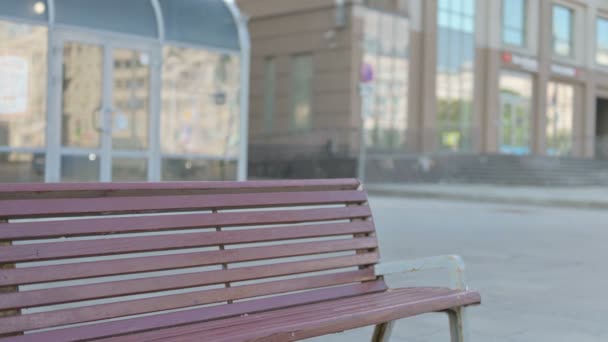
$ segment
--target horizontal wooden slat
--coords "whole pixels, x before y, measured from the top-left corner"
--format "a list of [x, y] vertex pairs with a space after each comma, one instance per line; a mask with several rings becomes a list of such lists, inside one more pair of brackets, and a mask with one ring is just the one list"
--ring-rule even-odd
[[[245, 331], [240, 327], [245, 324], [257, 325], [256, 329], [250, 330], [251, 333], [268, 325], [272, 325], [276, 321], [286, 323], [297, 317], [296, 321], [323, 317], [324, 315], [335, 316], [348, 313], [358, 307], [366, 307], [370, 312], [379, 307], [386, 307], [399, 302], [409, 302], [424, 295], [440, 295], [450, 291], [449, 289], [409, 288], [371, 294], [365, 294], [339, 299], [330, 300], [260, 313], [256, 314], [217, 320], [184, 326], [151, 331], [108, 339], [114, 342], [158, 341], [167, 338], [174, 338], [182, 334], [186, 336], [207, 332], [210, 338], [217, 331], [223, 331], [223, 335], [230, 335], [230, 330]], [[216, 341], [214, 338], [205, 340]], [[100, 341], [107, 341], [106, 338]]]
[[117, 281], [94, 284], [63, 287], [39, 290], [0, 294], [0, 309], [20, 309], [39, 306], [130, 295], [189, 288], [202, 286], [267, 278], [358, 266], [376, 264], [379, 256], [375, 253], [362, 254], [337, 257], [323, 258], [312, 260], [278, 263], [267, 265], [244, 267], [225, 270], [211, 271], [128, 280]]
[[22, 218], [105, 214], [123, 214], [143, 212], [158, 212], [221, 209], [254, 208], [268, 206], [280, 206], [317, 205], [359, 203], [367, 200], [366, 192], [360, 191], [317, 191], [315, 192], [292, 192], [202, 195], [129, 197], [71, 199], [50, 199], [8, 200], [0, 201], [0, 217], [9, 218]]
[[260, 312], [280, 308], [284, 308], [325, 301], [332, 299], [344, 298], [385, 291], [387, 287], [381, 279], [360, 284], [346, 285], [324, 289], [308, 291], [300, 293], [275, 296], [270, 298], [258, 299], [213, 307], [203, 308], [124, 320], [56, 330], [12, 337], [7, 339], [7, 342], [24, 342], [59, 341], [70, 342], [95, 339], [164, 328], [206, 321], [212, 319], [223, 318], [245, 314], [251, 315]]
[[151, 232], [156, 231], [198, 228], [248, 226], [253, 225], [298, 223], [368, 217], [371, 213], [369, 206], [352, 206], [348, 207], [288, 210], [236, 212], [170, 215], [105, 218], [83, 219], [9, 223], [0, 225], [0, 240], [34, 239], [102, 234]]
[[361, 249], [369, 249], [377, 247], [377, 240], [373, 237], [365, 238], [347, 239], [286, 244], [225, 250], [142, 257], [102, 261], [85, 262], [60, 265], [53, 265], [0, 270], [0, 286], [21, 285], [55, 281], [71, 280], [112, 275], [117, 275], [204, 266], [287, 257], [327, 253]]
[[393, 291], [345, 299], [263, 313], [257, 315], [226, 319], [222, 321], [197, 324], [189, 326], [156, 331], [113, 340], [114, 342], [137, 341], [168, 341], [175, 342], [205, 340], [220, 342], [260, 341], [264, 340], [283, 341], [299, 340], [346, 330], [400, 319], [426, 313], [437, 312], [460, 306], [477, 304], [480, 300], [478, 293], [470, 291], [459, 291], [439, 288], [415, 289], [398, 289]]
[[0, 334], [10, 333], [99, 320], [188, 307], [239, 299], [311, 289], [358, 282], [374, 279], [373, 269], [367, 268], [362, 270], [284, 280], [212, 290], [182, 294], [170, 295], [154, 298], [134, 300], [123, 302], [97, 305], [80, 308], [67, 309], [55, 311], [0, 318]]
[[[201, 339], [194, 337], [204, 335], [207, 341], [217, 341], [222, 338], [241, 334], [250, 336], [266, 328], [286, 326], [292, 323], [307, 323], [312, 327], [316, 322], [331, 320], [341, 317], [348, 319], [349, 316], [360, 311], [367, 311], [371, 316], [376, 310], [390, 311], [397, 305], [407, 304], [420, 309], [424, 309], [433, 312], [435, 307], [428, 302], [419, 303], [426, 300], [440, 301], [449, 295], [452, 303], [458, 303], [457, 296], [463, 292], [440, 288], [408, 288], [327, 301], [251, 315], [229, 318], [185, 326], [153, 331], [108, 339], [104, 339], [100, 341], [124, 342], [151, 341], [178, 341], [181, 336], [190, 338], [188, 341]], [[286, 341], [291, 340], [276, 336], [272, 341]], [[243, 337], [239, 342], [252, 340]]]
[[80, 257], [97, 256], [148, 251], [155, 251], [199, 247], [273, 241], [308, 238], [335, 236], [370, 232], [374, 231], [373, 223], [369, 221], [355, 221], [357, 222], [334, 223], [268, 228], [192, 233], [122, 238], [29, 244], [0, 247], [0, 263], [35, 261]]
[[147, 196], [170, 195], [200, 194], [236, 193], [259, 192], [265, 192], [314, 191], [351, 190], [358, 189], [360, 182], [355, 179], [315, 179], [311, 180], [285, 180], [234, 182], [191, 182], [121, 183], [117, 182], [107, 183], [39, 183], [24, 184], [14, 183], [0, 184], [0, 199], [49, 198], [73, 198], [127, 196]]

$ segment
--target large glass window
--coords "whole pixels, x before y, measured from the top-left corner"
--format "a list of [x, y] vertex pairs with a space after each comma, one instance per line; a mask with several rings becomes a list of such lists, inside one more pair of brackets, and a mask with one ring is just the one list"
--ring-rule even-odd
[[163, 154], [163, 179], [175, 179], [179, 177], [186, 179], [194, 174], [204, 179], [204, 173], [211, 170], [203, 159], [209, 158], [230, 163], [238, 157], [239, 135], [239, 115], [238, 92], [239, 83], [238, 58], [233, 55], [224, 54], [189, 48], [166, 46], [163, 50], [164, 59], [162, 78], [161, 145]]
[[112, 116], [112, 148], [126, 150], [144, 150], [148, 148], [149, 102], [150, 57], [148, 53], [127, 49], [114, 49], [113, 54], [113, 99], [115, 111]]
[[524, 73], [509, 71], [502, 71], [500, 75], [499, 88], [500, 86], [500, 127], [499, 134], [500, 144], [499, 148], [501, 153], [522, 155], [530, 153], [531, 133], [531, 120], [533, 84], [531, 75]]
[[[162, 178], [174, 180], [236, 179], [241, 142], [240, 80], [240, 34], [236, 9], [227, 1], [183, 0], [0, 0], [0, 182], [75, 181], [136, 181]], [[296, 63], [301, 70], [297, 90], [305, 89], [302, 84], [309, 84], [309, 92], [298, 91], [295, 101], [299, 116], [310, 120], [310, 107], [301, 106], [312, 97], [312, 62], [310, 58]], [[275, 108], [275, 64], [273, 60], [268, 66], [268, 95], [266, 101], [268, 126], [272, 127]], [[49, 20], [56, 25], [56, 32], [50, 31]], [[158, 102], [152, 95], [155, 89], [159, 92]], [[46, 99], [52, 89], [56, 96]], [[164, 40], [159, 42], [161, 32]]]
[[374, 78], [372, 93], [364, 95], [371, 97], [370, 104], [363, 109], [370, 112], [366, 114], [365, 127], [368, 147], [378, 150], [396, 150], [405, 148], [408, 123], [408, 80], [409, 62], [408, 58], [409, 36], [409, 24], [407, 18], [372, 10], [364, 10], [363, 17], [365, 25], [364, 36], [364, 62], [366, 68], [370, 68]]
[[574, 87], [568, 84], [556, 82], [549, 82], [547, 89], [547, 107], [546, 134], [547, 154], [552, 155], [567, 155], [571, 153], [573, 141], [574, 94]]
[[0, 152], [0, 182], [44, 182], [45, 166], [45, 156], [43, 151], [34, 153], [6, 152]]
[[269, 133], [273, 130], [275, 105], [276, 79], [276, 74], [275, 59], [271, 57], [265, 59], [264, 94], [264, 132]]
[[470, 151], [472, 147], [471, 141], [473, 108], [472, 103], [474, 87], [475, 37], [475, 0], [439, 0], [437, 43], [437, 74], [436, 78], [437, 118], [438, 134], [440, 149], [450, 151]]
[[596, 32], [597, 37], [596, 58], [597, 63], [603, 65], [608, 66], [608, 18], [604, 18], [600, 17], [597, 21], [597, 34]]
[[45, 144], [47, 89], [47, 27], [23, 24], [6, 21], [0, 21], [0, 147], [4, 149], [0, 154], [0, 182], [36, 182], [44, 180], [45, 157], [44, 150]]
[[573, 10], [567, 7], [559, 5], [554, 5], [553, 8], [553, 50], [554, 54], [564, 57], [572, 57], [573, 51]]
[[291, 103], [291, 108], [292, 118], [291, 123], [292, 129], [297, 131], [310, 129], [312, 125], [311, 123], [312, 109], [312, 78], [313, 74], [312, 55], [306, 54], [304, 55], [297, 55], [292, 58], [292, 79], [291, 92], [292, 96]]
[[103, 115], [102, 105], [103, 87], [103, 48], [97, 45], [74, 42], [66, 42], [63, 48], [62, 111], [62, 146], [66, 147], [87, 148], [96, 148], [100, 147]]
[[47, 28], [4, 21], [0, 21], [0, 146], [27, 148], [44, 147], [45, 143], [46, 113], [47, 65]]
[[504, 43], [507, 44], [521, 47], [525, 46], [526, 28], [526, 0], [503, 0], [502, 5], [502, 38]]

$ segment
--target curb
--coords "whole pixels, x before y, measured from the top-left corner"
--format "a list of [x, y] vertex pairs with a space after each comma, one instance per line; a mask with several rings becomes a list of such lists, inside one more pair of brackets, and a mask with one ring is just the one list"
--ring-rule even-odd
[[367, 192], [371, 195], [408, 198], [429, 199], [452, 200], [457, 201], [475, 202], [522, 205], [520, 204], [548, 207], [556, 207], [586, 209], [608, 209], [608, 201], [586, 201], [562, 199], [541, 199], [525, 197], [513, 197], [476, 194], [449, 193], [438, 191], [403, 190], [395, 189], [375, 188], [372, 186], [366, 186]]

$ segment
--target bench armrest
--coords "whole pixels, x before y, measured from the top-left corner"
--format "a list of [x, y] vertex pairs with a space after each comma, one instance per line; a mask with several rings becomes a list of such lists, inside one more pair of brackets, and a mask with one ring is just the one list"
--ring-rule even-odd
[[457, 255], [444, 255], [419, 259], [381, 263], [375, 266], [375, 274], [378, 276], [383, 276], [398, 273], [409, 273], [428, 270], [439, 269], [445, 269], [449, 270], [451, 278], [451, 286], [456, 289], [466, 290], [467, 288], [464, 275], [465, 267], [464, 263], [461, 257]]

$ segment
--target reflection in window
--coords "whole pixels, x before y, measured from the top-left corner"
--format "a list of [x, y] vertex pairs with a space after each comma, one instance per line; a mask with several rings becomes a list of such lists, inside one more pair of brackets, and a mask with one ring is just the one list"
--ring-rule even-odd
[[0, 152], [0, 183], [9, 182], [44, 182], [45, 166], [45, 156], [43, 151], [36, 153], [32, 153]]
[[549, 82], [547, 89], [547, 119], [546, 128], [547, 154], [552, 155], [567, 155], [571, 153], [573, 141], [573, 123], [574, 101], [574, 86], [556, 82]]
[[573, 36], [573, 10], [564, 6], [554, 5], [553, 8], [553, 52], [557, 55], [567, 57], [571, 57], [573, 52], [572, 44]]
[[439, 0], [437, 43], [437, 74], [436, 83], [438, 135], [441, 150], [458, 151], [470, 151], [472, 147], [471, 141], [472, 127], [472, 104], [474, 80], [473, 70], [475, 58], [475, 28], [474, 24], [475, 6], [475, 0]]
[[265, 60], [264, 93], [264, 131], [268, 133], [272, 132], [273, 126], [274, 114], [275, 108], [276, 74], [275, 59], [270, 57]]
[[598, 18], [597, 23], [597, 41], [596, 60], [598, 64], [604, 65], [608, 66], [608, 18]]
[[530, 153], [531, 134], [532, 87], [532, 77], [528, 74], [518, 72], [506, 71], [501, 71], [499, 84], [500, 88], [500, 108], [501, 112], [499, 138], [500, 142], [500, 153], [522, 155]]
[[366, 9], [363, 13], [364, 26], [364, 63], [373, 70], [374, 77], [373, 88], [372, 101], [365, 110], [370, 111], [366, 116], [365, 127], [368, 147], [375, 149], [394, 150], [405, 149], [408, 120], [408, 78], [409, 62], [408, 58], [409, 34], [408, 18]]
[[61, 163], [60, 167], [61, 171], [61, 182], [95, 182], [99, 181], [100, 175], [99, 176], [100, 166], [100, 156], [95, 153], [91, 153], [87, 155], [63, 155], [61, 158]]
[[167, 46], [163, 48], [164, 59], [162, 77], [161, 144], [163, 153], [175, 155], [190, 155], [194, 154], [232, 159], [237, 157], [239, 141], [239, 116], [238, 93], [239, 78], [238, 71], [238, 58], [234, 56], [188, 48]]
[[19, 147], [41, 147], [45, 146], [47, 73], [47, 28], [37, 26], [0, 21], [0, 146]]
[[112, 114], [112, 148], [117, 149], [142, 150], [147, 148], [148, 142], [149, 98], [149, 71], [150, 58], [147, 53], [128, 49], [115, 49], [113, 53], [114, 65], [122, 65], [126, 67], [114, 68], [112, 76], [114, 84], [113, 94], [114, 110]]
[[311, 128], [311, 118], [312, 112], [311, 108], [312, 94], [312, 78], [313, 74], [312, 57], [311, 55], [297, 55], [292, 58], [292, 93], [292, 102], [291, 106], [292, 118], [291, 122], [293, 130], [306, 130]]
[[525, 44], [526, 11], [526, 0], [503, 0], [502, 25], [502, 32], [503, 42], [507, 44], [523, 47]]
[[116, 158], [115, 156], [112, 160], [112, 181], [117, 182], [146, 181], [148, 177], [148, 163], [147, 159], [143, 158]]
[[237, 176], [237, 162], [234, 160], [207, 160], [192, 158], [163, 158], [162, 163], [162, 179], [166, 181], [180, 181], [188, 180], [195, 181], [206, 180], [211, 181], [234, 180]]
[[94, 148], [100, 146], [101, 113], [103, 80], [103, 50], [100, 46], [73, 42], [66, 42], [63, 49], [62, 98], [62, 145], [67, 147]]

